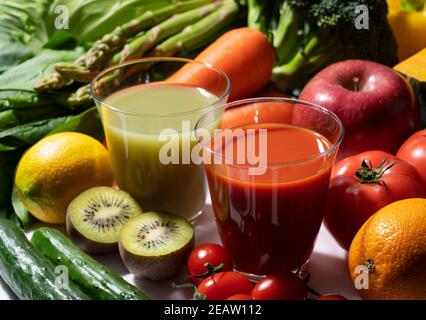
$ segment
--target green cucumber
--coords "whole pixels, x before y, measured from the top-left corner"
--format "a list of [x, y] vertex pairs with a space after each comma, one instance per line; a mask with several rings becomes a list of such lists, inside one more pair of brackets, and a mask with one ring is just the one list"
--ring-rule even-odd
[[61, 274], [55, 273], [55, 266], [45, 257], [32, 246], [21, 229], [16, 225], [8, 220], [0, 218], [0, 275], [7, 284], [19, 299], [24, 300], [43, 300], [90, 299], [76, 284], [71, 281], [67, 284], [58, 281], [59, 286], [56, 283]]
[[71, 279], [81, 287], [84, 292], [94, 299], [111, 300], [146, 300], [150, 298], [116, 274], [89, 256], [72, 243], [65, 235], [55, 229], [44, 227], [35, 231], [32, 237], [32, 243], [40, 252], [54, 263], [58, 265], [63, 265], [67, 267]]

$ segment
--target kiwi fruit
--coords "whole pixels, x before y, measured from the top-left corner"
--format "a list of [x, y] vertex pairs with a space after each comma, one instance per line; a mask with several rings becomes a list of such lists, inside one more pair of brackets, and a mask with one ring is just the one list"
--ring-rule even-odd
[[184, 218], [170, 213], [153, 211], [147, 212], [131, 219], [125, 223], [120, 233], [119, 240], [119, 251], [123, 261], [129, 271], [137, 277], [141, 277], [156, 281], [168, 278], [178, 273], [186, 263], [188, 257], [194, 245], [194, 227]]
[[69, 205], [67, 209], [66, 222], [66, 227], [68, 234], [73, 242], [77, 244], [83, 251], [90, 253], [103, 253], [113, 251], [117, 249], [117, 244], [120, 231], [124, 223], [133, 217], [141, 214], [142, 210], [136, 201], [126, 192], [110, 187], [95, 187], [85, 191], [76, 197]]

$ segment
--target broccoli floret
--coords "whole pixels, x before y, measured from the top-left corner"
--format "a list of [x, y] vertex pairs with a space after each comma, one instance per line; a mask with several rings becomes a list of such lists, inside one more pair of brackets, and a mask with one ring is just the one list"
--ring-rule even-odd
[[[387, 20], [387, 5], [386, 0], [283, 0], [273, 1], [249, 0], [249, 26], [254, 27], [266, 33], [277, 54], [277, 65], [274, 69], [273, 81], [278, 88], [286, 91], [302, 87], [314, 73], [334, 62], [347, 59], [363, 59], [375, 61], [392, 67], [398, 62], [397, 53], [397, 44]], [[362, 4], [368, 7], [369, 19], [369, 29], [357, 29], [355, 23], [360, 13], [355, 9]], [[255, 12], [269, 13], [268, 19], [256, 20]]]

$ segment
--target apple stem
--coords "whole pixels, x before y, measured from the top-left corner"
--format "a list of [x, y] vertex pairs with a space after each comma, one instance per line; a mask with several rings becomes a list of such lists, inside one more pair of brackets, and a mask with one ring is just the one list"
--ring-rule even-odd
[[359, 82], [360, 84], [360, 78], [358, 77], [354, 77], [353, 80], [354, 87], [354, 91], [358, 92], [360, 88]]

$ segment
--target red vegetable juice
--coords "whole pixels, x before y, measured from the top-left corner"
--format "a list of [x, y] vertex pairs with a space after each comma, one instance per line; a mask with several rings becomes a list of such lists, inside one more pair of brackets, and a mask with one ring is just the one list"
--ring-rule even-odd
[[[266, 170], [261, 175], [248, 175], [247, 164], [205, 164], [213, 206], [220, 235], [225, 246], [231, 253], [239, 271], [261, 275], [285, 269], [294, 270], [307, 262], [312, 252], [316, 237], [322, 221], [331, 170], [334, 159], [333, 155], [324, 156], [320, 154], [330, 149], [331, 143], [325, 137], [311, 130], [287, 124], [273, 123], [258, 123], [242, 127], [244, 134], [237, 135], [220, 149], [212, 147], [217, 157], [225, 154], [225, 148], [231, 148], [234, 158], [239, 155], [238, 145], [240, 138], [246, 141], [249, 134], [259, 135], [260, 129], [266, 129], [266, 150], [257, 142], [255, 152], [266, 152], [267, 158]], [[261, 141], [258, 136], [255, 141]]]

